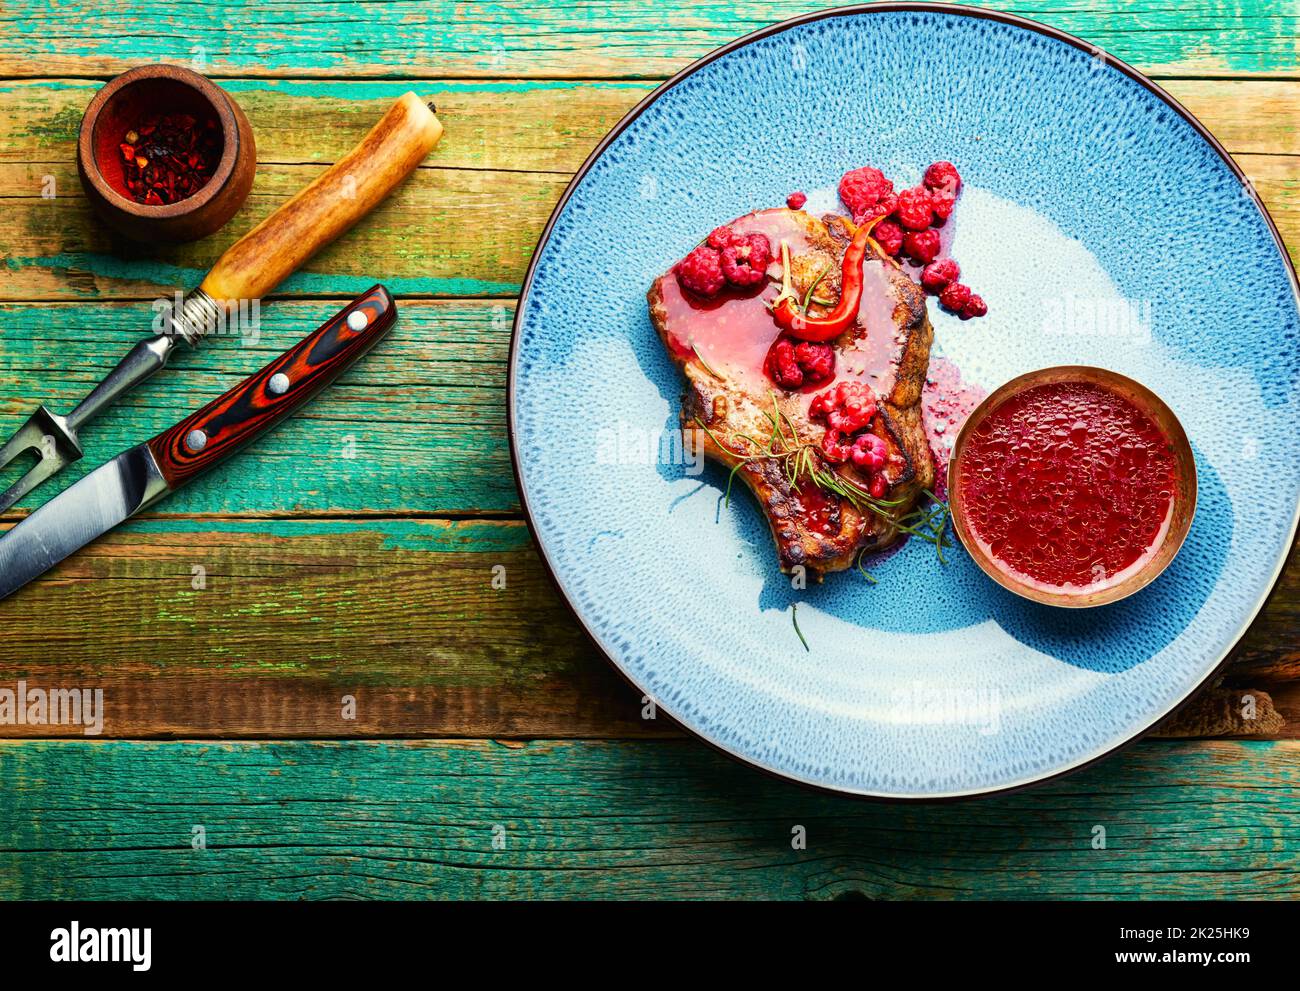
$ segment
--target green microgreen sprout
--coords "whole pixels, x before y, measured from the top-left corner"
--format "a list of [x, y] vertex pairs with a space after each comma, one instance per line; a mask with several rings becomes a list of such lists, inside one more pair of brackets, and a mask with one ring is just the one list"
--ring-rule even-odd
[[800, 640], [806, 652], [810, 652], [810, 648], [806, 639], [802, 633], [798, 624], [797, 617], [797, 603], [791, 605], [791, 616], [794, 629]]
[[[808, 309], [809, 303], [814, 300], [814, 292], [820, 284], [832, 270], [832, 265], [828, 263], [808, 288], [802, 300], [801, 311], [806, 314]], [[830, 305], [823, 302], [819, 297], [816, 301], [821, 305]]]
[[697, 344], [692, 343], [692, 350], [700, 363], [709, 374], [720, 381], [726, 381], [726, 379], [711, 366], [703, 356]]
[[873, 585], [878, 584], [878, 580], [865, 569], [863, 562], [867, 548], [863, 548], [858, 551], [856, 559], [855, 566], [859, 572], [867, 582]]

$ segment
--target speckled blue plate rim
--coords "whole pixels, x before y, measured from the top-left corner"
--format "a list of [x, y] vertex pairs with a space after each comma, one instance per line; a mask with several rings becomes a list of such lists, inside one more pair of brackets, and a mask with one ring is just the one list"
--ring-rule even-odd
[[[638, 102], [600, 141], [570, 181], [544, 227], [526, 271], [512, 327], [507, 384], [507, 431], [514, 474], [526, 523], [551, 581], [590, 641], [625, 681], [642, 694], [647, 690], [633, 678], [583, 616], [555, 568], [535, 524], [521, 468], [516, 421], [517, 376], [525, 306], [542, 252], [574, 191], [613, 141], [666, 92], [704, 66], [752, 43], [806, 23], [833, 18], [887, 12], [922, 12], [986, 19], [1038, 33], [1081, 50], [1119, 70], [1160, 99], [1190, 125], [1239, 180], [1266, 223], [1287, 271], [1293, 297], [1300, 307], [1300, 285], [1294, 265], [1274, 221], [1246, 174], [1209, 130], [1177, 100], [1141, 72], [1098, 47], [1064, 31], [1016, 15], [978, 7], [941, 2], [891, 2], [887, 1], [826, 9], [788, 19], [750, 33], [712, 51], [679, 71]], [[903, 804], [952, 802], [1014, 793], [1049, 782], [1096, 764], [1131, 746], [1164, 719], [1182, 707], [1202, 687], [1219, 674], [1250, 627], [1276, 591], [1291, 552], [1281, 553], [1265, 594], [1251, 610], [1223, 654], [1202, 679], [1161, 712], [1156, 713], [1142, 730], [1106, 750], [1021, 782], [998, 788], [975, 788], [959, 792], [909, 795], [829, 786], [769, 767], [712, 739], [685, 723], [660, 703], [660, 710], [693, 736], [733, 760], [771, 776], [818, 792]], [[1300, 523], [1300, 506], [1297, 502], [1285, 547], [1293, 548]]]

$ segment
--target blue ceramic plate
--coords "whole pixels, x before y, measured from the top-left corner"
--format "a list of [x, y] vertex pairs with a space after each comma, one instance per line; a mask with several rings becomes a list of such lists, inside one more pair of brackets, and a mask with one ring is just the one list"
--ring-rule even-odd
[[[696, 63], [642, 102], [594, 152], [554, 213], [529, 270], [513, 338], [510, 409], [516, 470], [537, 541], [562, 591], [594, 639], [628, 678], [700, 737], [742, 760], [791, 779], [844, 792], [898, 798], [954, 797], [1022, 786], [1086, 764], [1142, 734], [1210, 677], [1264, 603], [1295, 534], [1300, 475], [1296, 406], [1300, 346], [1295, 277], [1271, 221], [1223, 150], [1187, 112], [1136, 72], [1077, 40], [1022, 20], [949, 5], [889, 4], [805, 17], [752, 35]], [[870, 566], [878, 586], [849, 571], [802, 591], [779, 573], [768, 529], [745, 491], [723, 508], [724, 472], [712, 465], [699, 475], [661, 439], [675, 429], [683, 379], [664, 354], [646, 314], [646, 288], [714, 226], [802, 189], [827, 206], [842, 172], [869, 163], [908, 186], [937, 158], [956, 161], [965, 179], [952, 252], [991, 308], [987, 318], [963, 323], [934, 307], [935, 353], [986, 390], [1030, 369], [1064, 363], [1106, 366], [1148, 384], [1170, 404], [1190, 435], [1199, 467], [1199, 508], [1184, 549], [1158, 582], [1122, 603], [1078, 612], [1037, 606], [1000, 589], [957, 548], [946, 567], [919, 541]]]

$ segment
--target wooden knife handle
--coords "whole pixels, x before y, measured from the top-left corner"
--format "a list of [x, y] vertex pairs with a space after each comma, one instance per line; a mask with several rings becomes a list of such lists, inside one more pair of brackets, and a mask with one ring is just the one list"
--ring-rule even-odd
[[199, 287], [222, 308], [232, 310], [239, 300], [261, 299], [321, 249], [353, 226], [407, 177], [437, 144], [444, 130], [431, 108], [410, 91], [398, 99], [383, 118], [356, 147], [226, 251], [207, 274]]
[[386, 288], [378, 284], [277, 359], [205, 407], [147, 443], [169, 487], [174, 489], [221, 461], [292, 413], [324, 388], [387, 333], [396, 317], [396, 303]]

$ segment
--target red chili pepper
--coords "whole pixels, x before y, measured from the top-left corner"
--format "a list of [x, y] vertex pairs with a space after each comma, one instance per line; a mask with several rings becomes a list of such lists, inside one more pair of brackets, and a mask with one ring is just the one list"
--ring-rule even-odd
[[833, 340], [854, 324], [857, 317], [863, 288], [863, 263], [872, 228], [881, 218], [875, 218], [859, 226], [842, 259], [841, 295], [835, 307], [823, 317], [810, 317], [798, 312], [796, 301], [791, 294], [780, 299], [773, 312], [776, 322], [792, 336], [806, 341], [823, 342]]

